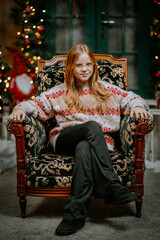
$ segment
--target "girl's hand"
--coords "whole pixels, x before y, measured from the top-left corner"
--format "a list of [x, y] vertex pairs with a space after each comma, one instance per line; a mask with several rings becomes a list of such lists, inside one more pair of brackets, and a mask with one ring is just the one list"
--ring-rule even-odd
[[10, 122], [16, 123], [20, 122], [24, 122], [23, 121], [25, 118], [26, 114], [23, 109], [20, 108], [15, 110], [10, 114], [9, 118]]
[[136, 118], [137, 121], [140, 115], [141, 120], [147, 119], [149, 115], [151, 118], [152, 116], [148, 113], [150, 112], [147, 112], [144, 108], [140, 107], [134, 107], [131, 111], [130, 115], [132, 118], [135, 114]]

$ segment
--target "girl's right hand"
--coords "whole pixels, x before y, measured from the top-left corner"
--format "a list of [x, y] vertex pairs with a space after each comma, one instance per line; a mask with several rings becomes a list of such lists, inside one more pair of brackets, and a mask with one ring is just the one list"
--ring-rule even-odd
[[15, 110], [10, 114], [9, 118], [10, 122], [16, 123], [20, 122], [24, 122], [23, 121], [25, 118], [26, 114], [23, 109], [20, 108]]

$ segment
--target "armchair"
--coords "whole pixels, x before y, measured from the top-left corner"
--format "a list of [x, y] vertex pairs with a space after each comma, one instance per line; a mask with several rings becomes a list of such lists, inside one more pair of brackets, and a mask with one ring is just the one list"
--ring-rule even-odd
[[[20, 200], [21, 216], [26, 217], [26, 195], [53, 197], [62, 197], [69, 196], [72, 179], [72, 175], [74, 164], [74, 158], [55, 154], [48, 141], [49, 132], [56, 123], [55, 119], [53, 118], [45, 122], [39, 120], [28, 114], [22, 124], [12, 124], [8, 120], [7, 127], [10, 132], [15, 135], [16, 139], [17, 165], [17, 194]], [[118, 175], [119, 178], [128, 189], [136, 194], [138, 198], [136, 202], [136, 216], [141, 218], [142, 199], [144, 192], [144, 148], [145, 134], [151, 131], [153, 127], [152, 120], [149, 118], [143, 122], [140, 120], [135, 120], [135, 117], [131, 118], [128, 114], [127, 116], [122, 116], [120, 131], [114, 134], [116, 145], [116, 150], [111, 155], [114, 170]], [[96, 59], [100, 76], [103, 81], [107, 81], [120, 87], [123, 89], [127, 90], [127, 59], [123, 57], [119, 59], [115, 59], [111, 55], [103, 54], [95, 54]], [[58, 55], [47, 61], [43, 60], [39, 60], [38, 64], [37, 83], [37, 94], [38, 94], [64, 81], [64, 72], [66, 55]]]

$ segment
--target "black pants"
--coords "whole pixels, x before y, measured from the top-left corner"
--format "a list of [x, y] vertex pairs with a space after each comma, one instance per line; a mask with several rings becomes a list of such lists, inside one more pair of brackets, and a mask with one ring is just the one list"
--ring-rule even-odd
[[90, 201], [92, 194], [97, 198], [107, 198], [111, 193], [111, 192], [119, 190], [124, 187], [120, 182], [117, 175], [113, 171], [112, 163], [103, 133], [101, 127], [97, 123], [93, 121], [89, 121], [89, 122], [68, 128], [62, 131], [58, 137], [56, 143], [56, 152], [59, 154], [63, 154], [71, 156], [75, 156], [75, 162], [73, 172], [73, 176], [71, 189], [71, 193], [67, 203], [64, 209], [64, 218], [69, 219], [73, 219], [79, 221], [83, 221], [87, 215], [87, 211]]

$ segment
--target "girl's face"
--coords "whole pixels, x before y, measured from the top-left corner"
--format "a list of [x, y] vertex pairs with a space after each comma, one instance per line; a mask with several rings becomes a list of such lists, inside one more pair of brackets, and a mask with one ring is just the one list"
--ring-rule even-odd
[[81, 84], [86, 84], [89, 80], [93, 73], [93, 63], [90, 58], [86, 53], [82, 53], [79, 57], [75, 64], [74, 68], [73, 69], [73, 73], [76, 79], [76, 81], [77, 83], [83, 85]]

